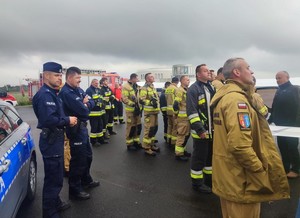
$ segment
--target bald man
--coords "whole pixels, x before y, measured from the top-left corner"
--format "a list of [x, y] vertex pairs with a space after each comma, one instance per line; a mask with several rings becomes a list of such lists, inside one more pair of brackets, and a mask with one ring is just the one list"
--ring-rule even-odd
[[[289, 73], [285, 71], [281, 71], [276, 74], [276, 80], [278, 85], [278, 89], [273, 100], [271, 118], [270, 116], [269, 123], [273, 122], [279, 126], [287, 126], [300, 127], [300, 104], [299, 87], [292, 85], [289, 79]], [[288, 178], [295, 178], [299, 177], [300, 160], [299, 156], [298, 145], [298, 138], [286, 137], [277, 137], [277, 142], [281, 153], [282, 159], [286, 173]]]

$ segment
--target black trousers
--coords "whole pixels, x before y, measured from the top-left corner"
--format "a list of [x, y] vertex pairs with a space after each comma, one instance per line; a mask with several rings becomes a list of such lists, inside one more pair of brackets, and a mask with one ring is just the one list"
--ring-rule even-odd
[[120, 101], [115, 100], [114, 103], [115, 106], [114, 111], [114, 122], [120, 121], [118, 122], [123, 122], [124, 118], [123, 117], [123, 103]]
[[[211, 167], [212, 165], [212, 156], [213, 146], [212, 148], [213, 143], [212, 139], [197, 139], [193, 138], [193, 149], [191, 163], [191, 170], [196, 171], [203, 171], [205, 185], [211, 186], [211, 174], [205, 174], [204, 168], [207, 167]], [[193, 185], [199, 185], [203, 183], [203, 179], [192, 179]]]
[[298, 147], [298, 138], [288, 137], [279, 137], [278, 135], [277, 140], [278, 146], [281, 153], [283, 163], [285, 171], [286, 171], [287, 174], [290, 171], [292, 171], [296, 173], [299, 173], [300, 165], [300, 161]]
[[166, 139], [165, 137], [167, 137], [168, 123], [168, 117], [166, 113], [167, 112], [163, 112], [163, 116], [162, 114], [163, 118], [164, 128], [164, 137]]
[[90, 142], [93, 144], [95, 144], [98, 140], [99, 142], [98, 138], [100, 137], [100, 133], [104, 132], [103, 131], [103, 121], [101, 116], [90, 116], [90, 120], [89, 118], [91, 128], [90, 135]]
[[89, 140], [88, 134], [88, 130], [86, 127], [82, 128], [81, 128], [76, 136], [70, 138], [70, 142], [71, 158], [70, 162], [69, 183], [69, 192], [75, 194], [79, 192], [83, 191], [83, 186], [93, 181], [93, 180], [90, 174], [90, 169], [92, 161], [92, 151]]

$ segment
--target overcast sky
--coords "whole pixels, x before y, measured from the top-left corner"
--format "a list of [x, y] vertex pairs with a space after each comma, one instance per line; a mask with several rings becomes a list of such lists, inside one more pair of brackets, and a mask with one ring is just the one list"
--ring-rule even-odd
[[229, 57], [243, 57], [248, 61], [257, 78], [273, 78], [276, 72], [280, 70], [287, 70], [292, 77], [300, 75], [298, 71], [300, 63], [300, 2], [295, 0], [254, 0], [250, 1], [230, 0], [125, 0], [53, 0], [49, 1], [33, 0], [2, 0], [0, 4], [0, 86], [7, 84], [18, 84], [24, 77], [37, 78], [44, 62], [53, 61], [61, 63], [64, 67], [77, 66], [81, 68], [101, 69], [119, 72], [124, 76], [141, 69], [161, 67], [170, 67], [175, 64], [189, 64], [196, 65], [205, 63], [212, 69], [217, 70]]

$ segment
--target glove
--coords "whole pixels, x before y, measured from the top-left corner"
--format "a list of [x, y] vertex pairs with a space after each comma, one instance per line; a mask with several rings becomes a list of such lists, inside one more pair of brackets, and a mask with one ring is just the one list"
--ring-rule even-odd
[[176, 101], [174, 101], [173, 108], [174, 111], [179, 111], [179, 103]]
[[140, 116], [140, 108], [138, 104], [135, 104], [134, 113], [134, 115], [138, 116], [139, 114]]
[[114, 94], [113, 96], [112, 94], [109, 98], [109, 101], [112, 102], [115, 98]]
[[136, 97], [133, 95], [132, 94], [131, 99], [132, 101], [136, 101]]
[[158, 106], [157, 101], [155, 98], [152, 98], [151, 101], [152, 106], [155, 108], [159, 107]]

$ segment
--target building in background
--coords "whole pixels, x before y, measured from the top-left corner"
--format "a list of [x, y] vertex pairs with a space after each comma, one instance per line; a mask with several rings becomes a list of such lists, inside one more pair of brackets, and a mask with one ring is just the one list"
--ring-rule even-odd
[[137, 71], [136, 73], [139, 77], [140, 81], [145, 81], [145, 75], [148, 73], [152, 73], [155, 77], [155, 81], [158, 82], [165, 82], [170, 81], [170, 80], [172, 76], [172, 69], [170, 68], [148, 68], [150, 69], [145, 69]]
[[179, 78], [183, 75], [188, 75], [191, 81], [195, 80], [195, 74], [194, 67], [190, 64], [177, 64], [172, 66], [172, 77], [176, 77], [175, 76]]

